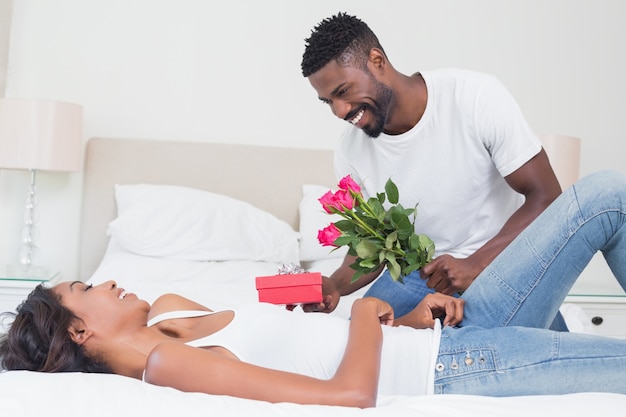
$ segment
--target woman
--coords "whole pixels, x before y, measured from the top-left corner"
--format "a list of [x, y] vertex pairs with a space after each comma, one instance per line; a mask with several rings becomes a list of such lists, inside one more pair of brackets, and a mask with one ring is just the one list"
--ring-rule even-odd
[[152, 306], [109, 282], [93, 287], [79, 281], [62, 283], [50, 289], [38, 287], [18, 310], [18, 314], [0, 348], [5, 368], [54, 372], [71, 371], [112, 372], [187, 391], [196, 391], [278, 402], [290, 402], [367, 407], [375, 405], [377, 393], [412, 395], [440, 393], [494, 395], [558, 394], [581, 391], [606, 391], [626, 394], [626, 341], [585, 335], [545, 331], [574, 281], [596, 251], [601, 250], [622, 287], [626, 287], [626, 176], [612, 172], [602, 172], [587, 177], [565, 192], [487, 267], [460, 300], [437, 293], [427, 297], [409, 314], [394, 320], [392, 309], [384, 302], [370, 297], [355, 301], [349, 322], [331, 316], [290, 312], [274, 305], [258, 304], [216, 312], [172, 293], [158, 298]]

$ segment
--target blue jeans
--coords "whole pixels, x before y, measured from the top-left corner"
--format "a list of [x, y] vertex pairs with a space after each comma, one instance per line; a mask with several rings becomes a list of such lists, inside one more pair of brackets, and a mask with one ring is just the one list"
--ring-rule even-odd
[[[404, 278], [404, 283], [394, 282], [389, 273], [386, 269], [376, 280], [364, 295], [364, 297], [371, 296], [387, 301], [393, 308], [396, 317], [400, 317], [413, 310], [424, 297], [426, 295], [435, 291], [426, 286], [426, 281], [420, 277], [419, 271], [414, 272]], [[549, 328], [557, 331], [568, 331], [567, 325], [559, 311]]]
[[519, 327], [486, 328], [474, 326], [459, 327], [445, 327], [442, 331], [438, 358], [435, 367], [434, 394], [463, 394], [493, 396], [560, 394], [579, 392], [612, 392], [626, 394], [626, 340], [601, 337], [587, 334], [560, 332], [542, 329]]
[[557, 394], [580, 391], [606, 391], [626, 394], [626, 340], [544, 330], [549, 325], [572, 285], [595, 253], [601, 251], [622, 288], [626, 286], [626, 176], [610, 171], [603, 171], [584, 178], [566, 191], [512, 242], [478, 277], [462, 297], [466, 301], [464, 319], [459, 327], [443, 329], [435, 375], [435, 392], [489, 395], [494, 396], [540, 394]]
[[[435, 291], [427, 287], [426, 281], [420, 277], [419, 271], [415, 271], [404, 278], [404, 283], [394, 282], [389, 273], [386, 269], [376, 280], [363, 296], [366, 297], [375, 297], [386, 301], [392, 306], [396, 317], [400, 317], [408, 313], [415, 308], [426, 295]], [[567, 326], [561, 314], [557, 311], [556, 315], [549, 328], [558, 331], [568, 331]]]

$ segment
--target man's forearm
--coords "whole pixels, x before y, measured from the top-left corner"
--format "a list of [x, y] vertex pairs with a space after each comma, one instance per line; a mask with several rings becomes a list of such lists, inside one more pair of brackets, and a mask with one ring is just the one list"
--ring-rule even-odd
[[384, 267], [382, 266], [372, 273], [364, 274], [360, 278], [353, 282], [351, 281], [356, 271], [349, 266], [357, 259], [354, 256], [346, 255], [341, 266], [328, 278], [333, 280], [337, 290], [341, 296], [347, 295], [352, 293], [363, 287], [371, 282], [380, 274]]

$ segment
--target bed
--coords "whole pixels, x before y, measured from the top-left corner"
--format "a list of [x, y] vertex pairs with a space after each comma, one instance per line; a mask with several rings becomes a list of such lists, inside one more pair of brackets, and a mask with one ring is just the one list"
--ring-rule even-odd
[[[93, 138], [86, 144], [81, 245], [80, 279], [96, 284], [110, 279], [151, 302], [164, 292], [176, 292], [215, 308], [241, 303], [258, 302], [254, 280], [256, 276], [272, 275], [285, 265], [301, 264], [306, 270], [330, 274], [344, 256], [341, 251], [332, 252], [316, 243], [316, 231], [332, 220], [318, 206], [317, 197], [337, 184], [332, 171], [332, 151], [160, 140]], [[626, 408], [626, 395], [596, 393], [498, 398], [459, 395], [410, 397], [381, 396], [377, 408], [364, 409], [283, 403], [277, 404], [197, 393], [185, 393], [169, 388], [159, 387], [121, 376], [74, 373], [46, 374], [22, 371], [0, 373], [0, 412], [2, 416], [39, 416], [56, 409], [66, 416], [173, 416], [397, 416], [443, 416], [613, 415]], [[363, 293], [364, 289], [342, 300], [334, 314], [347, 317], [351, 301]]]

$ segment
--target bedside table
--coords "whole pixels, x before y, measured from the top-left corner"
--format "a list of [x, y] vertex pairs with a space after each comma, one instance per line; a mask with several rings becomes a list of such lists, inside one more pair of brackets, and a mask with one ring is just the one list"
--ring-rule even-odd
[[564, 303], [574, 304], [580, 307], [588, 318], [590, 326], [594, 333], [599, 335], [620, 338], [626, 338], [626, 295], [610, 295], [588, 294], [571, 294], [566, 297]]
[[28, 276], [24, 271], [17, 271], [13, 268], [8, 268], [0, 267], [0, 312], [10, 311], [14, 312], [18, 306], [37, 285], [43, 282], [56, 282], [60, 277], [59, 272], [49, 273], [42, 273], [46, 269], [32, 269], [32, 276]]

